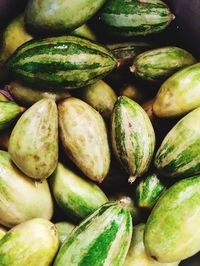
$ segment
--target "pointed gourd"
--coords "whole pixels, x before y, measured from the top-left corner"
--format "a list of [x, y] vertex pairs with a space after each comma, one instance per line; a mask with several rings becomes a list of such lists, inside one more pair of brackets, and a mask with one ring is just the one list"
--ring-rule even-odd
[[57, 109], [56, 105], [54, 101], [50, 99], [43, 99], [36, 103], [25, 112], [18, 121], [12, 132], [10, 137], [8, 149], [12, 159], [19, 169], [28, 176], [34, 179], [39, 180], [44, 179], [51, 175], [55, 169], [57, 165], [58, 157], [58, 120]]
[[180, 178], [189, 177], [200, 173], [200, 162], [199, 164], [200, 156], [200, 107], [199, 107], [182, 118], [170, 131], [166, 136], [160, 146], [155, 157], [155, 165], [161, 174], [167, 177], [173, 177]]
[[112, 117], [112, 144], [114, 152], [119, 161], [130, 176], [129, 181], [132, 182], [139, 176], [143, 175], [147, 171], [149, 167], [154, 153], [155, 143], [155, 134], [151, 123], [148, 116], [141, 106], [132, 100], [124, 96], [119, 97], [115, 104]]
[[60, 135], [63, 146], [65, 151], [68, 156], [81, 170], [86, 176], [93, 180], [101, 183], [108, 173], [110, 165], [110, 152], [108, 142], [108, 138], [104, 121], [100, 114], [94, 109], [86, 103], [76, 98], [71, 97], [64, 100], [60, 102], [58, 106], [59, 118]]
[[132, 233], [132, 222], [130, 212], [117, 203], [112, 202], [105, 204], [81, 223], [79, 226], [75, 228], [70, 236], [63, 244], [60, 249], [53, 265], [56, 266], [66, 266], [64, 265], [77, 266], [91, 265], [100, 266], [113, 265], [120, 266], [124, 263], [130, 244]]

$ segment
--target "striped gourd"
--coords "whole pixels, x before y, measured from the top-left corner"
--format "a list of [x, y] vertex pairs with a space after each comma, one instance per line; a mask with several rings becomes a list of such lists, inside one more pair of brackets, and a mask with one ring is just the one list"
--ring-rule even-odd
[[155, 258], [158, 261], [163, 263], [181, 261], [191, 256], [200, 251], [200, 232], [199, 228], [200, 222], [200, 176], [189, 177], [178, 182], [166, 191], [161, 197], [153, 209], [148, 219], [145, 227], [144, 238], [145, 249], [150, 256]]
[[200, 162], [199, 164], [200, 156], [200, 107], [193, 111], [188, 114], [177, 123], [171, 130], [164, 139], [156, 155], [155, 161], [155, 165], [157, 168], [163, 175], [173, 177], [182, 177], [180, 178], [191, 176], [200, 173]]
[[88, 40], [74, 36], [62, 36], [56, 37], [38, 40], [33, 40], [19, 47], [15, 53], [10, 58], [7, 63], [7, 67], [12, 74], [22, 80], [30, 84], [45, 88], [49, 87], [54, 88], [56, 87], [73, 89], [82, 87], [95, 82], [108, 74], [115, 66], [117, 62], [113, 55], [105, 48]]
[[119, 266], [123, 265], [129, 248], [132, 234], [132, 222], [130, 213], [122, 206], [120, 204], [111, 202], [112, 203], [107, 203], [101, 207], [93, 214], [85, 220], [75, 229], [67, 240], [63, 243], [54, 263], [54, 266], [63, 266], [67, 265], [74, 266], [84, 266], [88, 265], [97, 266], [107, 266], [105, 265]]
[[170, 11], [167, 5], [163, 1], [157, 0], [136, 0], [132, 1], [118, 0], [109, 0], [104, 6], [102, 10], [100, 15], [100, 19], [106, 26], [112, 32], [117, 35], [122, 36], [130, 36], [145, 35], [159, 32], [165, 29], [174, 18], [174, 15]]
[[169, 46], [148, 51], [141, 54], [136, 57], [130, 69], [135, 75], [143, 79], [148, 81], [159, 82], [173, 74], [179, 70], [185, 67], [196, 63], [195, 59], [190, 53], [183, 49], [176, 47], [171, 47]]
[[24, 110], [24, 108], [19, 106], [15, 103], [10, 101], [0, 101], [0, 131], [1, 131], [10, 126], [16, 119]]
[[157, 95], [153, 106], [153, 110], [157, 117], [173, 117], [186, 114], [191, 111], [200, 106], [200, 63], [198, 63], [181, 70], [173, 75], [163, 83]]
[[136, 191], [136, 198], [138, 207], [145, 210], [150, 211], [153, 207], [161, 195], [166, 189], [165, 185], [160, 181], [157, 174], [155, 173], [151, 173], [149, 174], [141, 180], [137, 186]]
[[68, 217], [70, 217], [72, 220], [80, 222], [81, 221], [91, 214], [102, 205], [108, 201], [107, 197], [103, 192], [97, 185], [93, 183], [88, 180], [84, 180], [83, 178], [72, 171], [61, 163], [58, 163], [57, 169], [53, 174], [50, 179], [50, 186], [55, 199], [58, 205]]
[[154, 153], [155, 143], [155, 134], [151, 123], [148, 116], [141, 106], [132, 100], [124, 96], [118, 98], [113, 111], [112, 120], [112, 145], [116, 156], [124, 168], [130, 175], [130, 182], [133, 182], [137, 176], [141, 176], [148, 170], [152, 157]]

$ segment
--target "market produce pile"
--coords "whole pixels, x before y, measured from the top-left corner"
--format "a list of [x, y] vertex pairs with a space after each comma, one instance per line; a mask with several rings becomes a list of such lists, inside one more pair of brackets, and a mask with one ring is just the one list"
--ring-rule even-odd
[[0, 246], [0, 266], [148, 266], [175, 266], [200, 251], [200, 64], [191, 52], [170, 43], [164, 46], [156, 42], [149, 41], [149, 36], [155, 36], [166, 30], [175, 18], [165, 2], [158, 0], [73, 0], [29, 0], [24, 13], [19, 15], [6, 26], [2, 33], [0, 55]]

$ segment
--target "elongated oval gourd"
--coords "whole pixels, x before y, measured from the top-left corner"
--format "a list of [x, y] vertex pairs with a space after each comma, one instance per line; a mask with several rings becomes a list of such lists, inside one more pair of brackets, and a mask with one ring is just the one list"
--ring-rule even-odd
[[18, 81], [12, 81], [7, 87], [7, 89], [15, 100], [23, 106], [30, 106], [34, 104], [38, 101], [45, 98], [51, 99], [55, 101], [58, 101], [66, 98], [71, 96], [67, 90], [58, 91], [60, 90], [38, 90], [29, 86], [27, 86], [24, 84]]
[[174, 19], [174, 15], [170, 11], [167, 5], [163, 1], [157, 0], [138, 0], [134, 1], [114, 0], [109, 0], [104, 6], [101, 11], [100, 15], [100, 19], [107, 28], [113, 33], [120, 36], [136, 36], [140, 35], [143, 36], [145, 35], [159, 32], [165, 29], [170, 23]]
[[200, 251], [200, 233], [199, 229], [200, 219], [200, 176], [195, 176], [190, 178], [184, 179], [178, 182], [166, 191], [161, 197], [155, 206], [149, 217], [145, 227], [144, 240], [145, 248], [149, 255], [164, 263], [167, 262], [173, 262], [183, 260], [191, 256]]
[[46, 178], [52, 174], [55, 169], [57, 165], [58, 157], [58, 120], [57, 109], [56, 105], [54, 101], [50, 99], [42, 99], [27, 110], [21, 117], [18, 121], [14, 128], [10, 137], [8, 150], [14, 163], [17, 165], [20, 170], [28, 176], [34, 179], [40, 180]]
[[171, 263], [160, 263], [154, 259], [147, 255], [144, 245], [143, 240], [145, 224], [139, 224], [135, 226], [134, 225], [133, 230], [132, 239], [129, 251], [127, 256], [125, 262], [124, 266], [178, 266], [179, 264], [179, 262]]
[[136, 191], [136, 196], [137, 206], [142, 209], [149, 211], [151, 211], [151, 210], [160, 197], [166, 189], [166, 187], [159, 179], [157, 174], [155, 173], [149, 173], [149, 174], [140, 180], [140, 181], [137, 186]]
[[113, 89], [107, 84], [104, 81], [100, 80], [93, 84], [86, 87], [82, 90], [82, 99], [90, 105], [99, 112], [100, 112], [105, 119], [110, 119], [113, 108], [115, 103], [117, 99], [117, 97]]
[[50, 266], [55, 256], [59, 246], [59, 240], [57, 231], [55, 225], [49, 221], [44, 219], [36, 218], [38, 219], [33, 219], [16, 226], [6, 233], [6, 234], [0, 241], [0, 265], [25, 266], [37, 266]]
[[159, 90], [157, 95], [153, 106], [153, 110], [156, 116], [165, 118], [170, 117], [174, 117], [183, 115], [191, 111], [200, 106], [200, 63], [198, 63], [181, 70], [173, 75], [163, 83]]
[[113, 70], [117, 62], [111, 52], [102, 46], [82, 38], [74, 36], [61, 36], [59, 37], [55, 37], [39, 40], [35, 39], [21, 46], [9, 59], [7, 63], [8, 70], [15, 76], [31, 85], [39, 86], [42, 88], [64, 88], [73, 89], [83, 87], [92, 83], [104, 77]]
[[64, 242], [59, 251], [53, 266], [61, 266], [68, 265], [72, 266], [95, 265], [101, 266], [112, 265], [120, 266], [124, 263], [126, 255], [128, 251], [132, 234], [132, 225], [131, 216], [129, 212], [119, 204], [115, 203], [106, 203], [81, 223], [72, 233], [68, 239]]
[[169, 46], [148, 51], [138, 55], [133, 62], [133, 64], [130, 68], [131, 72], [132, 72], [137, 76], [145, 80], [149, 81], [158, 82], [163, 80], [167, 78], [179, 70], [187, 66], [192, 65], [196, 63], [196, 59], [190, 53], [183, 49], [176, 47]]
[[139, 176], [143, 175], [148, 169], [154, 153], [155, 143], [155, 134], [151, 123], [148, 116], [141, 106], [132, 100], [124, 96], [118, 98], [113, 111], [112, 120], [112, 144], [115, 154], [119, 161], [130, 176], [129, 181], [132, 182]]
[[40, 218], [51, 219], [53, 212], [53, 203], [47, 181], [45, 180], [41, 182], [35, 182], [27, 177], [23, 173], [18, 170], [12, 162], [9, 154], [4, 151], [0, 151], [0, 216], [0, 224], [1, 224], [7, 227], [12, 227], [20, 223], [33, 218]]
[[170, 131], [164, 139], [156, 155], [155, 160], [155, 165], [158, 170], [164, 175], [168, 177], [180, 177], [178, 178], [188, 177], [200, 173], [200, 166], [199, 162], [200, 156], [200, 107], [199, 107], [182, 118]]
[[85, 180], [72, 171], [61, 163], [58, 163], [57, 168], [53, 174], [50, 179], [50, 186], [57, 203], [60, 207], [66, 214], [68, 216], [73, 220], [80, 222], [106, 202], [108, 201], [107, 197], [99, 187], [88, 180]]
[[60, 242], [60, 244], [64, 244], [63, 243], [70, 235], [73, 230], [74, 230], [75, 227], [76, 226], [71, 223], [64, 221], [60, 222], [59, 222], [55, 224], [58, 234]]
[[23, 109], [25, 108], [21, 107], [15, 103], [10, 101], [0, 101], [0, 131], [1, 131], [7, 128], [11, 125], [13, 124], [13, 123], [20, 114], [25, 110]]
[[25, 21], [28, 27], [33, 30], [37, 32], [52, 33], [57, 33], [55, 34], [61, 33], [65, 34], [67, 30], [69, 32], [77, 28], [82, 25], [94, 15], [98, 10], [105, 2], [107, 0], [95, 0], [97, 1], [89, 0], [54, 0], [53, 2], [50, 0], [29, 0], [26, 10]]
[[86, 176], [93, 180], [101, 183], [106, 176], [109, 170], [110, 164], [110, 154], [106, 129], [103, 119], [99, 113], [94, 109], [86, 103], [76, 98], [67, 98], [59, 103], [58, 108], [59, 115], [60, 137], [66, 153], [69, 157], [81, 170]]

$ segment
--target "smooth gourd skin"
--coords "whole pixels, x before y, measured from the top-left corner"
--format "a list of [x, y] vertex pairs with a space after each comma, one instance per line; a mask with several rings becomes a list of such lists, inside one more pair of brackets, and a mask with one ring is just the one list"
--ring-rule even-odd
[[184, 115], [198, 107], [200, 107], [200, 62], [191, 66], [185, 68], [176, 73], [170, 77], [163, 83], [158, 92], [155, 101], [153, 105], [153, 110], [155, 115], [162, 118], [173, 117], [178, 117]]
[[163, 175], [167, 177], [173, 177], [180, 178], [189, 177], [200, 173], [200, 166], [199, 162], [200, 154], [200, 107], [199, 107], [182, 118], [170, 131], [166, 136], [156, 154], [154, 163], [159, 172]]
[[59, 117], [60, 137], [65, 151], [67, 155], [80, 169], [85, 175], [94, 181], [101, 183], [107, 175], [109, 170], [110, 164], [110, 150], [108, 142], [108, 138], [106, 129], [104, 121], [100, 114], [93, 108], [83, 101], [76, 98], [71, 97], [64, 100], [59, 103], [58, 108]]
[[57, 231], [55, 225], [49, 221], [41, 218], [36, 218], [38, 219], [33, 219], [16, 226], [6, 233], [6, 234], [0, 241], [0, 264], [7, 266], [11, 265], [16, 266], [50, 266], [55, 256], [59, 246], [59, 239]]
[[80, 222], [85, 218], [92, 213], [102, 205], [108, 201], [107, 197], [101, 189], [96, 185], [89, 180], [85, 180], [81, 177], [72, 171], [67, 167], [61, 163], [58, 163], [56, 170], [50, 178], [50, 186], [55, 199], [57, 203], [66, 215], [73, 220]]
[[42, 39], [35, 39], [24, 44], [11, 56], [7, 62], [7, 67], [10, 73], [10, 74], [27, 83], [27, 84], [36, 86], [41, 88], [74, 89], [83, 87], [103, 78], [113, 70], [117, 64], [117, 61], [110, 51], [103, 46], [80, 37], [72, 36], [61, 36], [57, 37], [54, 37]]
[[106, 83], [102, 80], [100, 80], [93, 84], [88, 86], [81, 90], [81, 93], [82, 99], [90, 105], [100, 113], [104, 118], [109, 120], [111, 117], [112, 111], [115, 103], [117, 99], [117, 96], [113, 89]]
[[52, 33], [60, 34], [60, 33], [64, 34], [73, 30], [84, 24], [88, 20], [95, 14], [98, 10], [107, 0], [72, 0], [74, 1], [68, 0], [53, 0], [55, 1], [47, 0], [30, 0], [28, 3], [25, 14], [25, 21], [28, 27], [35, 32]]
[[53, 214], [53, 202], [52, 198], [47, 181], [38, 182], [38, 183], [24, 175], [12, 162], [9, 153], [4, 151], [0, 151], [0, 224], [10, 228], [18, 224], [30, 219], [39, 217], [44, 218], [50, 220]]
[[36, 180], [44, 179], [50, 176], [56, 168], [58, 159], [58, 120], [57, 107], [54, 101], [50, 99], [42, 99], [36, 103], [25, 112], [20, 118], [14, 128], [10, 137], [8, 150], [14, 163], [18, 166], [20, 170], [28, 176]]
[[155, 206], [149, 217], [145, 227], [144, 242], [147, 253], [157, 259], [158, 261], [163, 263], [180, 261], [192, 256], [200, 251], [200, 233], [199, 229], [200, 219], [200, 176], [189, 177], [178, 182], [166, 191], [161, 197]]
[[112, 144], [114, 151], [115, 155], [123, 167], [130, 175], [130, 182], [134, 181], [136, 177], [143, 175], [148, 169], [154, 153], [155, 143], [155, 134], [151, 123], [146, 113], [139, 104], [128, 98], [124, 96], [120, 96], [116, 102], [113, 110], [112, 119]]
[[145, 224], [139, 224], [135, 226], [134, 225], [133, 230], [132, 239], [129, 251], [126, 258], [124, 266], [178, 266], [179, 264], [179, 262], [171, 263], [160, 263], [151, 257], [146, 254], [148, 253], [146, 253], [143, 241], [144, 234]]
[[60, 249], [53, 265], [56, 266], [63, 266], [67, 265], [74, 266], [84, 266], [88, 265], [99, 266], [104, 266], [108, 265], [119, 266], [123, 265], [129, 248], [132, 234], [132, 220], [129, 211], [121, 205], [113, 202], [110, 202], [105, 204], [81, 223], [72, 233], [68, 239], [63, 244]]

